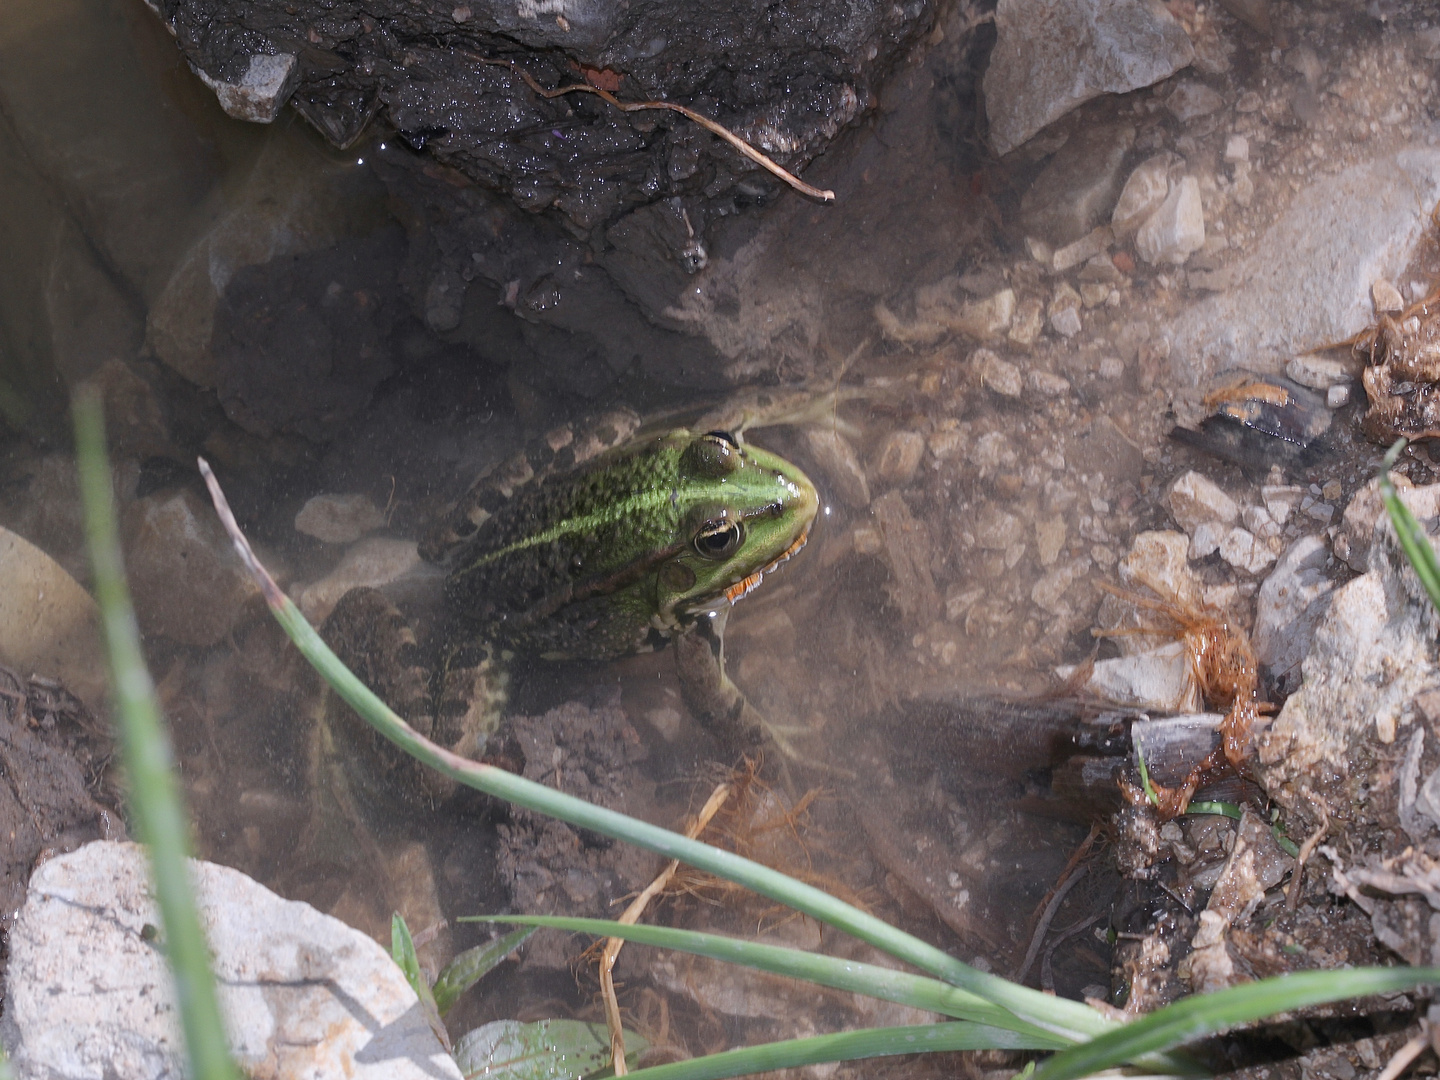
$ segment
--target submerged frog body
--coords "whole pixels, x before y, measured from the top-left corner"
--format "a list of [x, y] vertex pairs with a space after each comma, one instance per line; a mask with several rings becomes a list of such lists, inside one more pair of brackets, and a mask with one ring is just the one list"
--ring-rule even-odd
[[[815, 488], [799, 468], [724, 431], [698, 434], [682, 427], [645, 435], [632, 414], [618, 413], [582, 433], [553, 433], [544, 444], [485, 475], [420, 544], [421, 555], [444, 569], [448, 624], [439, 664], [428, 670], [411, 630], [387, 600], [372, 589], [351, 590], [328, 619], [323, 632], [346, 661], [422, 733], [466, 756], [480, 757], [503, 708], [506, 658], [517, 653], [546, 659], [607, 660], [676, 642], [677, 666], [687, 707], [730, 749], [762, 742], [764, 723], [724, 673], [722, 635], [728, 608], [804, 545], [818, 506]], [[447, 784], [432, 773], [409, 766], [351, 715], [342, 732], [333, 721], [322, 726], [323, 759], [345, 738], [404, 770], [414, 794], [430, 801], [446, 794]]]

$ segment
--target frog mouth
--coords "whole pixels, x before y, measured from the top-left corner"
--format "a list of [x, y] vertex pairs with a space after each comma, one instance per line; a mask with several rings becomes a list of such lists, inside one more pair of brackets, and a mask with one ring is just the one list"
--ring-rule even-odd
[[807, 544], [809, 528], [807, 528], [789, 547], [770, 563], [727, 588], [723, 594], [732, 605], [759, 586], [764, 576], [798, 553]]

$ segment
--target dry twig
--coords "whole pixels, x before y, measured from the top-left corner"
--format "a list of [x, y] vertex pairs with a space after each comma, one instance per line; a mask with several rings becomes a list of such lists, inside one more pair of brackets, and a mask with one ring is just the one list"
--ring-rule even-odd
[[[624, 1035], [613, 980], [613, 966], [624, 943], [621, 938], [609, 938], [601, 954], [599, 966], [601, 989], [610, 1041], [614, 1074], [618, 1077], [626, 1074]], [[653, 898], [665, 889], [679, 866], [679, 860], [672, 860], [666, 867], [631, 903], [617, 921], [626, 925], [635, 924]], [[733, 792], [732, 784], [724, 783], [717, 786], [698, 815], [686, 826], [685, 835], [693, 840], [702, 832]]]

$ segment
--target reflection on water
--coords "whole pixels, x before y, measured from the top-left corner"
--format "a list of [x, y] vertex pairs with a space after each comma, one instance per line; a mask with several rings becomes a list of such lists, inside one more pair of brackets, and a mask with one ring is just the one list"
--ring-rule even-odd
[[[718, 224], [704, 274], [652, 273], [603, 237], [575, 240], [378, 134], [341, 156], [288, 116], [267, 129], [230, 122], [186, 70], [150, 14], [127, 0], [15, 4], [0, 28], [0, 241], [9, 271], [0, 290], [0, 519], [84, 579], [63, 415], [66, 388], [90, 378], [106, 388], [128, 542], [151, 663], [176, 736], [203, 852], [381, 935], [394, 907], [419, 931], [472, 911], [521, 906], [599, 914], [652, 872], [649, 862], [480, 801], [393, 817], [382, 835], [317, 833], [316, 706], [298, 662], [243, 583], [224, 601], [225, 557], [190, 467], [197, 451], [214, 461], [246, 526], [288, 590], [321, 617], [352, 582], [399, 580], [392, 598], [423, 624], [413, 539], [474, 477], [560, 424], [621, 403], [642, 412], [728, 408], [760, 387], [805, 387], [818, 407], [754, 418], [745, 437], [798, 463], [820, 486], [823, 505], [808, 548], [735, 609], [726, 642], [730, 672], [758, 708], [788, 731], [802, 758], [774, 778], [781, 805], [818, 786], [805, 847], [777, 856], [978, 961], [1008, 973], [1019, 966], [1047, 892], [1085, 836], [1085, 824], [1026, 813], [1027, 781], [984, 757], [947, 757], [930, 713], [905, 701], [1047, 691], [1056, 666], [1088, 657], [1100, 591], [1138, 531], [1167, 524], [1159, 496], [1179, 465], [1163, 442], [1169, 372], [1156, 330], [1181, 302], [1168, 284], [1143, 292], [1109, 259], [1087, 265], [1066, 297], [1028, 253], [1014, 220], [1041, 159], [986, 165], [975, 148], [969, 46], [956, 34], [897, 75], [874, 124], [813, 172], [840, 197], [824, 207], [794, 197]], [[668, 653], [604, 664], [519, 667], [510, 707], [529, 773], [672, 824], [712, 773], [715, 747], [684, 711]], [[1108, 948], [1084, 920], [1112, 902], [1117, 880], [1096, 868], [1055, 916], [1065, 947], [1033, 959], [1033, 976], [1069, 995], [1108, 992]], [[578, 1007], [557, 940], [458, 1014], [457, 1024]], [[694, 1051], [724, 1040], [716, 1015], [765, 1024], [778, 1007], [687, 999], [685, 971], [651, 977], [635, 950], [626, 954], [636, 1014], [650, 1016], [670, 994]], [[746, 931], [758, 914], [734, 899], [731, 912], [692, 906], [690, 922]], [[425, 956], [434, 964], [474, 934], [455, 926], [433, 934]], [[989, 349], [975, 346], [998, 304], [1005, 312]], [[1247, 604], [1251, 580], [1214, 595], [1222, 603]], [[619, 740], [627, 752], [596, 765], [602, 740]], [[813, 926], [773, 931], [813, 946]]]

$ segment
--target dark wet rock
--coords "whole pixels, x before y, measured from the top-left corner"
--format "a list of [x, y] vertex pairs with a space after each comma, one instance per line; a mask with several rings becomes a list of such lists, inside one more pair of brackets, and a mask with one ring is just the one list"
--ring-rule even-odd
[[227, 111], [248, 120], [269, 120], [285, 97], [333, 144], [347, 147], [380, 115], [408, 142], [534, 212], [552, 207], [582, 232], [614, 221], [627, 209], [679, 194], [726, 202], [747, 183], [766, 193], [775, 186], [767, 174], [692, 122], [668, 111], [624, 113], [588, 93], [546, 99], [525, 82], [521, 70], [545, 88], [587, 82], [629, 101], [662, 99], [687, 105], [727, 126], [793, 169], [801, 168], [874, 103], [880, 80], [934, 19], [930, 4], [746, 2], [698, 9], [678, 3], [559, 5], [496, 2], [296, 6], [275, 0], [243, 4], [220, 0], [161, 0], [155, 6], [190, 63], [215, 89]]
[[1049, 0], [1000, 0], [995, 12], [997, 39], [983, 83], [992, 146], [1002, 155], [1022, 144], [1038, 131], [1081, 104], [1104, 93], [1124, 93], [1158, 82], [1191, 63], [1195, 53], [1183, 28], [1161, 6], [1140, 0], [1084, 0], [1078, 3]]
[[1135, 128], [1127, 123], [1082, 128], [1071, 135], [1045, 166], [1021, 199], [1021, 221], [1028, 234], [1044, 240], [1054, 246], [1068, 245], [1084, 236], [1108, 218], [1114, 207], [1121, 188], [1125, 158], [1135, 139]]
[[373, 390], [394, 371], [389, 334], [402, 312], [394, 273], [403, 253], [403, 239], [388, 228], [366, 239], [344, 241], [323, 252], [241, 269], [234, 275], [216, 312], [213, 345], [216, 387], [227, 415], [244, 429], [265, 438], [282, 432], [301, 436], [324, 443], [369, 403]]
[[10, 668], [0, 667], [0, 834], [7, 838], [0, 850], [0, 932], [9, 934], [25, 896], [26, 885], [36, 861], [70, 851], [91, 840], [123, 838], [126, 830], [118, 809], [118, 792], [105, 768], [113, 748], [102, 724], [77, 698], [47, 679], [23, 677]]
[[242, 618], [244, 604], [259, 592], [240, 562], [209, 504], [189, 490], [137, 499], [125, 516], [126, 565], [141, 631], [187, 645], [210, 646], [224, 638]]
[[[510, 909], [532, 913], [612, 917], [612, 904], [646, 884], [659, 869], [652, 854], [529, 811], [512, 809], [509, 821], [498, 826], [497, 872], [510, 893]], [[573, 701], [541, 716], [510, 718], [501, 738], [512, 738], [524, 757], [524, 776], [595, 804], [634, 815], [639, 811], [637, 763], [646, 757], [645, 747], [623, 712], [614, 704], [591, 709]], [[526, 965], [567, 968], [571, 953], [561, 937], [549, 943], [538, 937], [527, 953]]]
[[1170, 327], [1171, 361], [1176, 379], [1192, 385], [1219, 371], [1242, 366], [1265, 372], [1278, 372], [1291, 357], [1343, 341], [1366, 329], [1373, 320], [1371, 285], [1378, 278], [1398, 279], [1430, 225], [1427, 208], [1440, 201], [1440, 149], [1411, 148], [1317, 179], [1295, 197], [1281, 217], [1256, 241], [1253, 253], [1236, 266], [1247, 287], [1219, 294], [1189, 308]]

